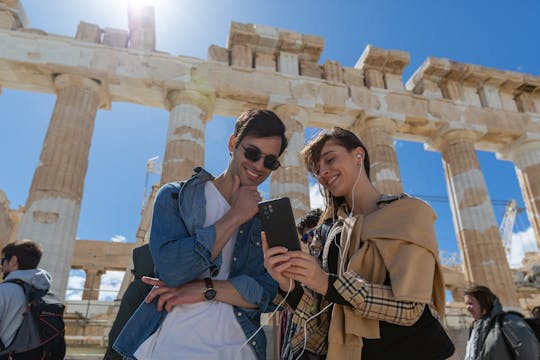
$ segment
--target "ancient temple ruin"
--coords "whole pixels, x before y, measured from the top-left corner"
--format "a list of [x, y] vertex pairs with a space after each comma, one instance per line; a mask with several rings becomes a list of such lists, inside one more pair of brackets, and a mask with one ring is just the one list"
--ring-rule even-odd
[[[506, 305], [526, 307], [521, 299], [528, 298], [540, 303], [540, 291], [536, 288], [518, 289], [512, 277], [500, 236], [493, 208], [475, 150], [495, 152], [497, 157], [514, 163], [529, 220], [540, 246], [540, 77], [429, 57], [410, 79], [402, 79], [402, 72], [409, 62], [408, 52], [367, 46], [354, 67], [343, 67], [336, 61], [319, 62], [325, 41], [320, 37], [261, 25], [231, 23], [227, 46], [210, 45], [207, 60], [156, 51], [153, 8], [129, 13], [129, 30], [105, 28], [81, 21], [73, 38], [48, 34], [43, 30], [27, 28], [24, 13], [19, 0], [0, 0], [0, 89], [5, 88], [56, 94], [57, 98], [25, 208], [11, 209], [6, 205], [9, 194], [0, 193], [0, 241], [31, 238], [40, 242], [46, 250], [41, 265], [53, 274], [56, 292], [65, 293], [70, 268], [83, 268], [87, 273], [86, 299], [98, 299], [92, 283], [113, 264], [120, 269], [129, 269], [132, 244], [111, 244], [106, 247], [75, 239], [91, 140], [96, 112], [120, 101], [167, 109], [170, 113], [161, 183], [190, 176], [193, 167], [204, 161], [205, 125], [214, 115], [234, 117], [250, 107], [274, 110], [286, 124], [290, 144], [283, 157], [282, 167], [271, 176], [271, 197], [288, 196], [293, 200], [294, 214], [298, 217], [310, 208], [307, 172], [296, 156], [304, 143], [304, 128], [339, 126], [350, 129], [362, 137], [370, 151], [372, 180], [383, 193], [400, 193], [402, 186], [393, 139], [422, 142], [429, 150], [441, 152], [463, 268], [444, 270], [447, 287], [456, 293], [469, 283], [488, 284]], [[143, 214], [137, 236], [138, 244], [147, 241], [150, 216], [150, 205]]]

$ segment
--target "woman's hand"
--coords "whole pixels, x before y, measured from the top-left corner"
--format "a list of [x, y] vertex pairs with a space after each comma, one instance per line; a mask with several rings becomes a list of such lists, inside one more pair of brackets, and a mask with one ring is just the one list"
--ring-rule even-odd
[[261, 232], [261, 233], [264, 257], [264, 266], [272, 278], [277, 281], [282, 291], [287, 292], [293, 288], [294, 284], [290, 278], [283, 275], [283, 272], [289, 268], [291, 264], [290, 263], [287, 248], [280, 246], [269, 248], [268, 247], [265, 231]]
[[283, 273], [282, 276], [291, 278], [303, 284], [321, 295], [325, 295], [328, 289], [328, 275], [320, 266], [316, 258], [302, 251], [291, 251], [287, 254], [290, 259], [288, 263], [291, 263]]

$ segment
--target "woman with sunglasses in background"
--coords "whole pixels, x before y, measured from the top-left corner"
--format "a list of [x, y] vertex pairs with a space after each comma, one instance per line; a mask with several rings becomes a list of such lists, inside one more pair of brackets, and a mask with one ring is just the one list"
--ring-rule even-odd
[[316, 178], [324, 190], [326, 207], [320, 219], [321, 224], [330, 219], [334, 223], [329, 231], [318, 259], [302, 251], [289, 251], [282, 247], [268, 248], [264, 236], [265, 266], [272, 277], [279, 283], [281, 295], [294, 312], [292, 320], [304, 328], [290, 341], [294, 353], [300, 358], [305, 351], [326, 355], [326, 359], [389, 359], [408, 358], [432, 360], [449, 358], [455, 349], [434, 314], [445, 315], [444, 284], [439, 263], [434, 228], [435, 215], [429, 204], [405, 194], [393, 196], [381, 194], [372, 184], [369, 177], [370, 166], [368, 153], [364, 145], [352, 132], [339, 128], [322, 132], [302, 150], [301, 155], [308, 169]]

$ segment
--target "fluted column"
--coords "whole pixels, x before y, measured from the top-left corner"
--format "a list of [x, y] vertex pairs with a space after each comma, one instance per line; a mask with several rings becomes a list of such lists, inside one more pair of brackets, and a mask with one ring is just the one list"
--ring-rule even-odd
[[310, 210], [308, 180], [307, 171], [304, 165], [300, 160], [299, 153], [305, 144], [304, 129], [308, 119], [308, 112], [300, 106], [294, 105], [279, 105], [273, 110], [286, 125], [286, 136], [288, 140], [288, 146], [281, 158], [281, 167], [272, 173], [270, 184], [270, 194], [272, 198], [286, 196], [290, 198], [295, 218], [298, 219]]
[[540, 139], [532, 139], [532, 141], [527, 141], [523, 138], [522, 140], [506, 149], [504, 153], [497, 155], [499, 157], [513, 161], [527, 211], [529, 221], [534, 232], [537, 244], [540, 248]]
[[472, 130], [450, 130], [440, 135], [435, 146], [441, 151], [456, 234], [458, 242], [462, 255], [466, 282], [470, 284], [487, 286], [498, 295], [504, 305], [509, 306], [518, 306], [517, 294], [500, 236], [490, 197], [488, 193], [484, 177], [481, 171], [474, 146], [476, 135]]
[[86, 275], [84, 288], [82, 296], [82, 300], [99, 300], [99, 291], [102, 275], [106, 272], [102, 269], [84, 269]]
[[60, 296], [64, 296], [66, 288], [73, 255], [83, 189], [96, 113], [101, 103], [102, 98], [101, 87], [97, 82], [80, 76], [63, 74], [56, 77], [54, 81], [57, 91], [57, 98], [40, 157], [40, 161], [36, 169], [22, 219], [17, 234], [18, 239], [31, 239], [43, 245], [44, 253], [39, 266], [50, 272], [53, 277], [52, 290]]
[[373, 184], [381, 193], [388, 194], [399, 194], [403, 192], [403, 188], [400, 176], [400, 172], [394, 145], [394, 135], [396, 128], [396, 124], [393, 120], [385, 118], [369, 118], [358, 122], [352, 129], [361, 139], [368, 151], [370, 162], [370, 178]]
[[214, 95], [193, 90], [171, 90], [167, 95], [166, 101], [168, 105], [170, 113], [167, 140], [162, 170], [161, 184], [188, 178], [192, 175], [193, 167], [204, 165], [205, 127], [206, 123], [212, 116], [214, 101]]

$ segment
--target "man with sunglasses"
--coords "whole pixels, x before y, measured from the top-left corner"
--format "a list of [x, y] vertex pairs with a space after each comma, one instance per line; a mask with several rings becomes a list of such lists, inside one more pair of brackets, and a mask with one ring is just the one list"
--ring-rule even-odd
[[159, 191], [156, 197], [150, 236], [150, 247], [158, 279], [143, 278], [144, 282], [156, 286], [123, 329], [114, 345], [115, 350], [130, 359], [266, 359], [266, 340], [263, 331], [258, 331], [261, 313], [273, 310], [272, 301], [277, 292], [277, 285], [264, 269], [260, 220], [256, 217], [259, 203], [262, 199], [257, 188], [270, 174], [280, 166], [279, 157], [286, 148], [285, 126], [274, 112], [263, 110], [249, 110], [240, 115], [235, 124], [235, 129], [228, 142], [229, 162], [224, 172], [215, 178], [202, 168], [196, 168], [195, 173], [189, 180], [166, 184]]

